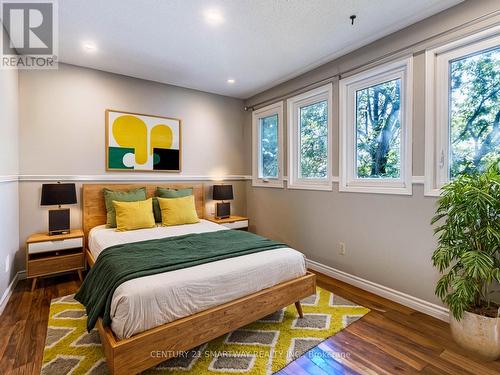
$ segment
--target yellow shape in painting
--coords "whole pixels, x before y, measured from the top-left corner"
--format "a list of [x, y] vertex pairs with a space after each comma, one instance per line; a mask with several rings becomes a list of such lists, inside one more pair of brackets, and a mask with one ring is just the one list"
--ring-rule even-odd
[[151, 131], [151, 141], [150, 154], [153, 154], [153, 148], [164, 148], [169, 149], [172, 145], [173, 134], [172, 129], [168, 126], [163, 124], [159, 124], [154, 126]]
[[135, 148], [135, 159], [137, 164], [144, 164], [148, 161], [147, 146], [147, 127], [145, 123], [137, 117], [129, 115], [123, 115], [114, 120], [112, 130], [115, 141], [122, 147]]

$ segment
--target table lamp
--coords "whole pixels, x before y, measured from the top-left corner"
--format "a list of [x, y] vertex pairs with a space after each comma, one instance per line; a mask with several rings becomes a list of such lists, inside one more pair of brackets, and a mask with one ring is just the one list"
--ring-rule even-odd
[[230, 202], [224, 202], [224, 200], [230, 200], [234, 199], [233, 194], [233, 189], [232, 185], [213, 185], [213, 200], [219, 200], [223, 202], [216, 202], [216, 212], [215, 217], [218, 219], [226, 218], [230, 217]]
[[58, 205], [59, 209], [53, 209], [49, 210], [49, 226], [48, 231], [49, 235], [65, 234], [70, 232], [70, 208], [62, 209], [60, 205], [67, 204], [75, 204], [77, 203], [75, 183], [57, 183], [55, 184], [42, 184], [41, 204], [42, 206], [53, 205]]

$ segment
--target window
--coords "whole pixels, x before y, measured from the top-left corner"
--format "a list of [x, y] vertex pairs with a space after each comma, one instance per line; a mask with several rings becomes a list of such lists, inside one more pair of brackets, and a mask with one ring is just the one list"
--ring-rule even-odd
[[489, 30], [433, 50], [426, 53], [426, 159], [425, 195], [439, 195], [441, 186], [461, 174], [484, 170], [494, 160], [500, 159], [500, 39], [498, 35], [491, 37], [494, 30]]
[[260, 119], [259, 129], [260, 135], [260, 151], [259, 174], [259, 178], [269, 179], [270, 178], [274, 179], [278, 178], [279, 171], [278, 164], [278, 115], [274, 114]]
[[320, 102], [308, 105], [300, 108], [299, 135], [300, 140], [299, 167], [299, 178], [304, 179], [327, 179], [328, 165], [328, 105], [326, 100]]
[[389, 81], [356, 91], [356, 112], [355, 116], [356, 132], [356, 178], [399, 178], [401, 170], [400, 158], [401, 144], [400, 92], [402, 79], [398, 79]]
[[490, 50], [481, 51], [476, 54], [455, 60], [450, 62], [450, 95], [449, 122], [450, 131], [449, 144], [450, 148], [449, 152], [450, 160], [449, 177], [453, 178], [462, 173], [467, 173], [476, 169], [484, 170], [487, 164], [500, 156], [500, 135], [499, 128], [500, 106], [500, 46]]
[[253, 186], [283, 187], [282, 168], [282, 120], [283, 104], [280, 102], [260, 109], [253, 112]]
[[411, 175], [411, 129], [412, 107], [412, 58], [389, 64], [360, 73], [340, 81], [341, 114], [340, 135], [340, 168], [339, 191], [398, 194], [412, 194]]
[[288, 188], [332, 190], [331, 169], [331, 159], [332, 155], [331, 146], [332, 126], [331, 128], [332, 85], [330, 84], [291, 98], [287, 101], [288, 113], [289, 164]]

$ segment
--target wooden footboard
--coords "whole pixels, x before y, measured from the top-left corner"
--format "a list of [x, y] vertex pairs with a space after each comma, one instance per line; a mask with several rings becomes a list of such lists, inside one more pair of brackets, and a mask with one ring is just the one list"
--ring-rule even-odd
[[[264, 317], [315, 293], [316, 283], [314, 274], [308, 273], [303, 276], [210, 309], [149, 330], [124, 340], [118, 340], [109, 327], [103, 327], [101, 318], [97, 323], [108, 366], [111, 374], [135, 374], [147, 369], [175, 356], [180, 352], [189, 350], [220, 336]], [[93, 227], [106, 223], [106, 211], [102, 191], [104, 187], [114, 190], [126, 190], [146, 186], [147, 196], [153, 196], [157, 186], [169, 188], [192, 188], [197, 211], [199, 217], [204, 217], [204, 186], [200, 184], [192, 184], [188, 185], [180, 184], [141, 185], [125, 184], [84, 184], [82, 190], [83, 212], [83, 228], [87, 244], [89, 232]], [[91, 252], [86, 248], [86, 259], [91, 268], [94, 264], [95, 260]], [[300, 315], [300, 304], [296, 303], [297, 309]]]
[[146, 331], [138, 334], [128, 339], [118, 340], [109, 327], [103, 327], [101, 318], [97, 323], [109, 370], [112, 375], [135, 374], [145, 370], [175, 356], [180, 352], [189, 350], [218, 337], [264, 317], [315, 293], [316, 287], [316, 279], [314, 274], [308, 272], [303, 276], [207, 310]]

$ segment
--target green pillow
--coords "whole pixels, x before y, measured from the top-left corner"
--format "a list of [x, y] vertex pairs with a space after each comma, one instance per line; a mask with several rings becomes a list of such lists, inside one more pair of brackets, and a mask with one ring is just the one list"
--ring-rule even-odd
[[156, 223], [162, 222], [161, 211], [157, 197], [153, 197], [153, 210], [155, 221]]
[[157, 197], [166, 198], [180, 198], [185, 197], [191, 195], [193, 195], [193, 189], [191, 188], [177, 189], [171, 189], [167, 188], [157, 187], [156, 191], [156, 195]]
[[[167, 188], [157, 187], [156, 192], [156, 197], [167, 198], [181, 198], [187, 196], [193, 195], [193, 188], [177, 189], [171, 189]], [[153, 199], [153, 210], [156, 222], [162, 222], [161, 211], [158, 200], [155, 196]]]
[[103, 190], [107, 215], [107, 224], [109, 227], [116, 228], [116, 214], [114, 206], [112, 202], [115, 201], [119, 201], [130, 202], [146, 200], [146, 187], [136, 189], [127, 191], [116, 191], [105, 188]]

